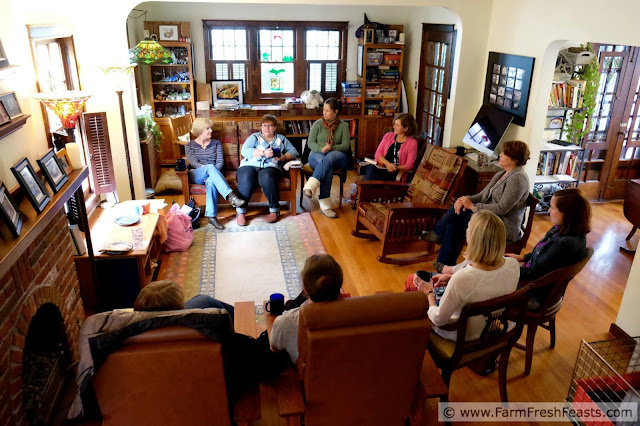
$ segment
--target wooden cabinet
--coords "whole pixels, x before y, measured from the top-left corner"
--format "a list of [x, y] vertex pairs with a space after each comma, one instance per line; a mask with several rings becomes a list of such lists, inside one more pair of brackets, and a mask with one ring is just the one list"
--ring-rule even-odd
[[195, 84], [193, 70], [192, 47], [191, 43], [179, 42], [159, 42], [162, 46], [173, 53], [175, 57], [175, 63], [167, 65], [152, 65], [148, 67], [149, 72], [150, 92], [151, 102], [155, 120], [165, 137], [162, 144], [162, 151], [160, 155], [160, 161], [162, 165], [172, 165], [180, 156], [180, 150], [173, 142], [169, 126], [169, 118], [183, 116], [190, 112], [195, 113]]
[[385, 117], [365, 116], [361, 121], [360, 132], [358, 140], [357, 158], [369, 157], [373, 157], [378, 146], [384, 134], [389, 131], [392, 131], [393, 121], [393, 117]]

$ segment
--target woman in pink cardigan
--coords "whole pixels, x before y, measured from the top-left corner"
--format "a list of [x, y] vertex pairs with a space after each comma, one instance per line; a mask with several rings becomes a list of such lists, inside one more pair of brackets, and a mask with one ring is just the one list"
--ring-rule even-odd
[[[363, 180], [375, 180], [394, 181], [399, 171], [404, 171], [411, 170], [416, 159], [418, 147], [416, 139], [412, 137], [416, 131], [416, 123], [414, 118], [409, 114], [401, 113], [394, 116], [393, 132], [386, 133], [378, 147], [375, 154], [376, 165], [368, 165]], [[402, 177], [406, 179], [406, 173]]]

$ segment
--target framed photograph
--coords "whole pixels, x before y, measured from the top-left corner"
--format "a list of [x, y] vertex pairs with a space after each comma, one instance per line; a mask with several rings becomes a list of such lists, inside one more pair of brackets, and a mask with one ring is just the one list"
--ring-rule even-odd
[[0, 101], [0, 126], [9, 122], [11, 119], [2, 101]]
[[6, 67], [9, 66], [9, 62], [4, 51], [1, 40], [0, 42], [0, 68]]
[[60, 150], [55, 154], [63, 167], [64, 170], [67, 175], [73, 170], [70, 159], [69, 158], [65, 148], [64, 148]]
[[68, 180], [68, 178], [63, 166], [52, 149], [50, 149], [44, 156], [37, 160], [37, 162], [47, 182], [48, 182], [54, 193], [57, 193]]
[[375, 38], [375, 30], [371, 28], [368, 28], [364, 30], [364, 40], [365, 44], [373, 43]]
[[235, 105], [243, 103], [243, 84], [242, 80], [215, 80], [211, 82], [212, 90], [212, 95], [213, 105]]
[[34, 170], [28, 159], [25, 157], [13, 166], [11, 170], [37, 213], [41, 213], [50, 200], [50, 197], [44, 185], [40, 180]]
[[15, 92], [8, 92], [0, 95], [0, 100], [3, 104], [10, 118], [13, 119], [23, 114], [19, 106]]
[[159, 25], [159, 41], [179, 41], [179, 34], [178, 25]]
[[0, 214], [6, 223], [11, 232], [16, 239], [19, 236], [22, 224], [22, 217], [18, 209], [18, 207], [12, 199], [10, 194], [3, 182], [0, 182]]
[[[535, 59], [536, 58], [495, 52], [489, 52], [484, 95], [484, 104], [490, 103], [502, 110], [511, 114], [514, 116], [513, 123], [524, 127], [526, 120], [527, 110]], [[498, 83], [497, 98], [492, 87], [496, 85], [494, 76], [497, 70], [500, 70], [500, 77]]]
[[398, 31], [396, 30], [390, 30], [388, 31], [389, 43], [395, 43], [397, 39]]

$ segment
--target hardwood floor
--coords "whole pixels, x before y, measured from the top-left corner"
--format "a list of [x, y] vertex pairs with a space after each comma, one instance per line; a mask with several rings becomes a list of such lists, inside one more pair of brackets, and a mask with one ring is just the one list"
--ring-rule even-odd
[[[556, 317], [557, 336], [555, 349], [549, 350], [549, 333], [540, 328], [536, 336], [532, 372], [527, 378], [522, 375], [524, 368], [524, 352], [514, 349], [510, 357], [508, 373], [508, 391], [510, 401], [561, 402], [567, 395], [581, 340], [595, 341], [613, 338], [608, 333], [610, 325], [615, 321], [633, 259], [630, 255], [619, 251], [618, 246], [622, 244], [631, 226], [622, 215], [622, 201], [592, 203], [593, 213], [592, 230], [588, 237], [588, 245], [594, 248], [595, 254], [585, 268], [568, 286], [563, 307]], [[379, 242], [360, 239], [350, 235], [356, 218], [350, 204], [343, 204], [337, 219], [330, 219], [321, 214], [316, 200], [309, 203], [305, 199], [300, 213], [309, 209], [327, 252], [335, 257], [344, 270], [344, 290], [355, 296], [374, 294], [379, 291], [402, 291], [405, 277], [419, 269], [434, 270], [429, 262], [405, 266], [386, 265], [375, 260], [381, 247]], [[484, 378], [465, 368], [453, 373], [450, 389], [450, 402], [462, 402], [499, 401], [497, 371]], [[551, 226], [548, 215], [536, 215], [530, 239], [524, 252], [528, 252]], [[428, 401], [424, 425], [437, 423], [436, 401]], [[269, 407], [264, 407], [265, 415], [256, 425], [273, 425], [279, 423]], [[234, 211], [225, 208], [220, 215], [233, 220]], [[272, 406], [274, 396], [266, 394], [263, 398], [263, 404]], [[355, 175], [351, 174], [345, 188], [345, 196]], [[638, 238], [636, 234], [631, 242], [635, 247]], [[337, 206], [338, 200], [336, 195], [332, 204]], [[336, 187], [333, 194], [339, 194]], [[338, 184], [334, 178], [334, 187]]]

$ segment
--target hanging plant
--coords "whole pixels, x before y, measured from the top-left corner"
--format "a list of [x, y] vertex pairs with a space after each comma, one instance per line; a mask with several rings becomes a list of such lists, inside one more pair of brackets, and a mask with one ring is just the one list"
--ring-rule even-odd
[[[575, 72], [572, 77], [578, 80], [583, 80], [586, 82], [583, 97], [582, 109], [574, 112], [572, 119], [568, 121], [565, 128], [567, 140], [577, 145], [581, 144], [584, 137], [590, 131], [586, 126], [587, 118], [592, 116], [596, 105], [599, 80], [599, 66], [598, 55], [595, 55], [592, 61], [586, 65], [582, 66], [580, 70]], [[580, 47], [593, 53], [592, 45], [588, 42], [586, 46], [582, 45]]]

